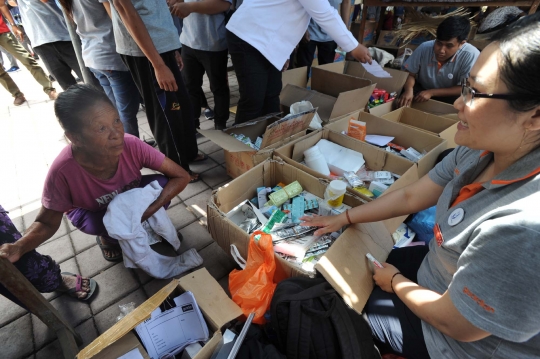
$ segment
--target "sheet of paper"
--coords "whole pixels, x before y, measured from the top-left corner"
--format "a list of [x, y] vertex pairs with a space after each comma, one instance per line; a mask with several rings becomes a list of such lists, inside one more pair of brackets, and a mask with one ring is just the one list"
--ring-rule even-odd
[[381, 78], [392, 78], [391, 74], [386, 71], [379, 65], [377, 61], [373, 60], [372, 64], [366, 63], [362, 63], [363, 67], [371, 74], [376, 77]]
[[192, 293], [187, 291], [173, 300], [177, 306], [163, 312], [158, 308], [152, 312], [151, 318], [138, 325], [136, 330], [151, 359], [158, 359], [166, 354], [181, 350], [190, 343], [207, 340], [209, 335], [206, 323]]
[[117, 358], [118, 359], [144, 359], [138, 348], [135, 348], [129, 352]]
[[373, 144], [377, 146], [385, 146], [395, 138], [395, 137], [388, 136], [374, 135], [366, 135], [365, 141], [369, 143]]

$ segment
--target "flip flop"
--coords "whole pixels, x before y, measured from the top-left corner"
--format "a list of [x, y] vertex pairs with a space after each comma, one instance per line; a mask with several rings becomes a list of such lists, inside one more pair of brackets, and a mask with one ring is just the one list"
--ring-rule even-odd
[[74, 276], [78, 279], [77, 280], [75, 288], [71, 288], [66, 290], [60, 290], [60, 292], [64, 292], [77, 299], [84, 301], [86, 301], [90, 299], [94, 293], [97, 287], [97, 284], [95, 280], [89, 278], [90, 290], [87, 294], [86, 297], [82, 298], [77, 297], [75, 293], [78, 292], [82, 291], [82, 283], [83, 279], [81, 275], [68, 272], [63, 272], [60, 274], [67, 276]]
[[[198, 174], [197, 178], [192, 179], [188, 182], [191, 183], [189, 184], [199, 182], [201, 179], [201, 174]], [[189, 174], [191, 175], [194, 173]]]
[[105, 260], [112, 262], [119, 262], [123, 260], [123, 255], [121, 252], [118, 256], [110, 257], [106, 256], [105, 251], [106, 250], [110, 251], [117, 250], [121, 247], [117, 246], [102, 244], [101, 240], [99, 236], [96, 236], [96, 241], [102, 252], [102, 254]]
[[[191, 163], [195, 163], [204, 161], [208, 159], [209, 158], [208, 155], [207, 155], [203, 153], [199, 153], [201, 154], [198, 154], [196, 159], [190, 162]], [[202, 155], [202, 157], [199, 156]]]

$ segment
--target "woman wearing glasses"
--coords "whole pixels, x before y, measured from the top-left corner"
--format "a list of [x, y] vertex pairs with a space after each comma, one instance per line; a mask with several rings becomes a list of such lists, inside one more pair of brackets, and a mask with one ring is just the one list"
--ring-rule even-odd
[[493, 43], [484, 49], [471, 71], [471, 76], [463, 86], [462, 95], [453, 105], [459, 110], [460, 121], [455, 139], [459, 146], [428, 174], [416, 183], [335, 217], [305, 217], [303, 225], [316, 225], [321, 227], [316, 234], [331, 232], [348, 223], [372, 222], [417, 212], [437, 204], [435, 235], [428, 247], [410, 247], [391, 251], [383, 269], [375, 268], [374, 279], [377, 284], [365, 308], [365, 316], [382, 348], [410, 358], [534, 358], [540, 353], [540, 223], [538, 206], [540, 199], [540, 50], [540, 13], [522, 19], [501, 31]]

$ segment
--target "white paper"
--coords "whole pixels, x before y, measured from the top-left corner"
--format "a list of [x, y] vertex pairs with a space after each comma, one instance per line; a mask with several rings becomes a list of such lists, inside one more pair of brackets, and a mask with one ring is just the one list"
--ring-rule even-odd
[[392, 78], [391, 74], [386, 71], [381, 67], [377, 61], [373, 60], [372, 64], [366, 63], [362, 63], [363, 67], [371, 74], [376, 77], [381, 78]]
[[206, 341], [209, 336], [208, 328], [192, 293], [186, 292], [174, 299], [176, 307], [163, 312], [158, 308], [152, 312], [151, 317], [136, 327], [136, 330], [142, 341], [151, 359], [158, 359], [166, 354], [179, 351], [189, 344], [200, 341]]
[[117, 358], [118, 359], [144, 359], [144, 358], [137, 347], [129, 352]]
[[372, 144], [379, 146], [385, 146], [395, 138], [395, 137], [388, 136], [374, 135], [366, 135], [365, 141]]

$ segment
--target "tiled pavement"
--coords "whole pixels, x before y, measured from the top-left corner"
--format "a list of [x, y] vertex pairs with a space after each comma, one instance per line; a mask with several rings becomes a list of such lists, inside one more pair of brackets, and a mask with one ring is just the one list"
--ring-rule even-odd
[[[47, 100], [26, 69], [11, 75], [27, 97], [28, 103], [18, 107], [12, 106], [12, 100], [6, 92], [0, 89], [0, 149], [2, 156], [0, 183], [0, 204], [9, 211], [12, 219], [21, 233], [34, 221], [40, 206], [41, 190], [48, 168], [60, 150], [66, 145], [61, 129], [54, 118], [53, 103]], [[118, 305], [130, 302], [140, 304], [171, 280], [154, 279], [139, 270], [126, 269], [122, 263], [115, 264], [104, 260], [94, 238], [77, 230], [65, 218], [57, 233], [38, 248], [38, 252], [49, 255], [60, 264], [62, 271], [70, 271], [94, 278], [100, 287], [89, 304], [58, 293], [43, 294], [61, 314], [81, 335], [86, 345], [114, 324], [119, 313]], [[200, 150], [211, 157], [207, 161], [191, 166], [192, 170], [202, 173], [202, 181], [190, 185], [173, 200], [168, 212], [176, 228], [180, 230], [184, 238], [180, 252], [195, 247], [204, 259], [204, 266], [223, 286], [227, 287], [227, 276], [235, 264], [211, 238], [206, 227], [206, 202], [213, 191], [231, 180], [225, 172], [223, 150], [202, 136], [198, 141]], [[0, 358], [12, 359], [21, 358], [62, 358], [60, 347], [55, 335], [38, 319], [0, 295]], [[138, 112], [141, 137], [152, 138], [144, 112]], [[229, 75], [231, 91], [231, 106], [238, 102], [238, 86], [233, 71]], [[203, 87], [212, 108], [213, 99], [206, 77]], [[213, 128], [213, 121], [208, 121], [201, 117], [201, 128]], [[144, 170], [142, 174], [150, 174], [151, 170]]]

